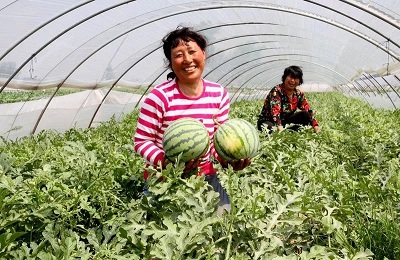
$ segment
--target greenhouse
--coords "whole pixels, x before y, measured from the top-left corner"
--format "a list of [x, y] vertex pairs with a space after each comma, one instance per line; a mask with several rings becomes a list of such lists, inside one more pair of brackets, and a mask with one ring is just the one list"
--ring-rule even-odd
[[[400, 259], [400, 3], [394, 0], [291, 0], [215, 1], [201, 0], [1, 0], [0, 8], [0, 259]], [[284, 69], [295, 64], [302, 69], [304, 82], [300, 85], [312, 107], [320, 125], [317, 133], [307, 126], [298, 131], [258, 131], [261, 146], [246, 168], [238, 170], [215, 163], [221, 183], [229, 195], [232, 208], [229, 214], [216, 215], [219, 194], [212, 191], [202, 175], [180, 178], [186, 164], [169, 164], [145, 182], [142, 175], [147, 162], [135, 151], [134, 140], [142, 106], [154, 87], [166, 82], [171, 69], [163, 51], [163, 39], [169, 32], [182, 27], [191, 28], [207, 38], [203, 78], [225, 88], [230, 102], [229, 119], [240, 118], [255, 126], [266, 97], [272, 88], [282, 82]], [[147, 185], [152, 195], [146, 197], [142, 191]]]

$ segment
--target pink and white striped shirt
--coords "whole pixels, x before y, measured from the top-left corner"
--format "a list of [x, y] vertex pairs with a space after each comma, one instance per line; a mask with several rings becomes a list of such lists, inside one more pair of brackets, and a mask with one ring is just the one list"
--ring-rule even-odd
[[[205, 125], [208, 130], [211, 142], [210, 148], [201, 161], [199, 167], [199, 175], [205, 174], [207, 175], [216, 173], [212, 162], [211, 155], [219, 161], [219, 157], [215, 151], [212, 140], [217, 127], [216, 123], [213, 121], [213, 117], [221, 124], [228, 120], [230, 102], [227, 90], [220, 85], [203, 79], [203, 92], [198, 98], [191, 98], [184, 95], [179, 89], [175, 79], [155, 86], [146, 98], [141, 107], [134, 139], [134, 150], [145, 159], [147, 166], [151, 165], [155, 166], [164, 161], [164, 153], [162, 145], [162, 139], [165, 129], [174, 121], [180, 118], [187, 117], [198, 119]], [[147, 178], [147, 172], [146, 170], [143, 177]]]

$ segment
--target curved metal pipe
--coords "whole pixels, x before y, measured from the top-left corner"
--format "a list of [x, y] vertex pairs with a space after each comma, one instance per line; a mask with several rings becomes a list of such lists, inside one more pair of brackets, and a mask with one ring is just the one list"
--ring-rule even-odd
[[396, 46], [396, 47], [400, 48], [400, 45], [395, 42], [394, 42], [391, 40], [390, 40], [389, 36], [388, 36], [366, 24], [356, 19], [351, 16], [332, 8], [322, 4], [314, 2], [315, 1], [309, 0], [302, 0], [313, 4], [314, 4], [329, 10], [339, 14], [361, 25], [369, 29], [375, 33], [386, 39]]
[[[214, 6], [208, 7], [198, 8], [194, 10], [187, 10], [159, 17], [148, 22], [141, 26], [169, 17], [183, 13], [194, 12], [206, 10], [218, 9], [225, 8], [249, 8], [264, 9], [280, 11], [295, 14], [324, 22], [332, 25], [341, 29], [349, 32], [376, 46], [396, 59], [399, 60], [396, 54], [389, 50], [383, 49], [375, 40], [371, 39], [357, 31], [351, 29], [334, 21], [319, 17], [314, 14], [305, 13], [300, 11], [285, 9], [287, 8], [268, 6], [257, 6], [251, 5], [244, 4], [240, 5], [220, 6]], [[6, 84], [2, 87], [1, 92], [10, 81], [29, 60], [21, 66], [17, 72], [12, 75]], [[84, 61], [80, 63], [78, 67], [85, 61], [94, 54], [90, 54]], [[109, 42], [100, 48], [95, 51], [95, 53], [110, 43]], [[44, 49], [49, 44], [43, 46], [40, 50]], [[125, 34], [136, 29], [132, 29], [124, 33]], [[88, 18], [80, 22], [82, 23], [90, 18]], [[122, 36], [121, 35], [113, 39], [114, 40]], [[38, 119], [35, 129], [40, 120]], [[56, 91], [62, 86], [60, 84]], [[40, 119], [43, 114], [44, 109], [41, 114]], [[30, 59], [36, 55], [37, 53], [30, 58]], [[68, 77], [73, 73], [71, 72]], [[50, 100], [55, 96], [53, 95]], [[76, 66], [75, 70], [78, 68]]]
[[385, 17], [384, 16], [372, 11], [368, 8], [365, 7], [361, 4], [354, 1], [342, 0], [338, 0], [340, 1], [357, 8], [376, 17], [381, 20], [391, 25], [399, 30], [400, 30], [400, 25], [392, 20]]
[[[318, 65], [316, 66], [321, 67], [334, 73], [345, 79], [347, 82], [351, 84], [349, 80], [345, 77], [339, 73], [331, 69], [317, 63], [307, 61], [303, 60], [290, 59], [291, 60], [296, 61], [307, 63], [313, 64], [314, 65]], [[252, 69], [256, 67], [254, 66], [248, 70], [244, 71], [245, 72], [240, 72], [241, 74], [235, 77], [238, 77]], [[277, 61], [288, 60], [290, 60], [288, 59], [277, 59], [279, 60], [274, 60], [273, 62]], [[270, 81], [267, 81], [263, 84], [266, 84]], [[350, 87], [349, 90], [350, 91], [351, 91]], [[226, 75], [225, 73], [224, 77]], [[228, 86], [230, 84], [229, 82]]]
[[3, 90], [9, 83], [21, 70], [25, 65], [39, 53], [57, 39], [69, 31], [88, 20], [89, 20], [98, 15], [105, 12], [120, 6], [136, 0], [129, 0], [112, 6], [102, 10], [92, 15], [91, 15], [69, 27], [65, 30], [61, 32], [58, 34], [45, 44], [36, 51], [18, 67], [16, 70], [9, 78], [0, 89], [0, 94]]
[[[24, 36], [23, 38], [18, 41], [12, 46], [4, 53], [2, 55], [0, 58], [0, 61], [6, 56], [14, 49], [20, 44], [32, 35], [38, 31], [42, 28], [46, 26], [52, 22], [65, 15], [72, 11], [81, 7], [94, 1], [95, 0], [88, 0], [85, 2], [83, 2], [57, 15], [44, 23], [40, 25], [32, 31]], [[15, 0], [14, 4], [16, 2]]]
[[[366, 77], [368, 80], [369, 81], [375, 86], [373, 87], [376, 87], [374, 83], [370, 78], [374, 79], [375, 82], [380, 86], [382, 90], [387, 96], [391, 102], [394, 108], [396, 109], [396, 105], [395, 104], [390, 96], [386, 91], [379, 83], [372, 75], [368, 73], [369, 77]], [[365, 74], [367, 74], [366, 72]]]
[[16, 3], [18, 0], [14, 0], [13, 2], [8, 4], [2, 8], [0, 10], [1, 11], [5, 10], [6, 8]]
[[396, 94], [400, 99], [400, 93], [398, 92], [397, 91], [384, 77], [381, 77], [388, 85], [392, 89], [395, 94], [396, 92]]

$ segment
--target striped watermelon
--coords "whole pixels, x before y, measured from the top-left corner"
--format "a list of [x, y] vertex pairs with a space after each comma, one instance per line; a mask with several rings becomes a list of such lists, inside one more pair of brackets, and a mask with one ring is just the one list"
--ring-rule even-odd
[[162, 142], [163, 144], [163, 149], [165, 153], [165, 157], [171, 162], [175, 162], [179, 155], [181, 154], [180, 162], [186, 162], [192, 159], [197, 159], [204, 155], [208, 151], [210, 143], [209, 133], [203, 123], [196, 119], [190, 118], [182, 118], [175, 121], [167, 127], [164, 133]]
[[215, 134], [214, 139], [214, 144], [216, 152], [224, 159], [227, 161], [250, 158], [254, 157], [257, 153], [260, 145], [259, 134], [255, 127], [247, 121], [243, 119], [236, 118], [227, 121], [223, 124], [219, 126]]

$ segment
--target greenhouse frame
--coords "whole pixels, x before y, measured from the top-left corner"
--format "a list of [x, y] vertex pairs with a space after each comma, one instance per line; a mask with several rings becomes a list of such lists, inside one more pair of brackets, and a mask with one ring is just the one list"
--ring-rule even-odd
[[[3, 137], [10, 140], [46, 129], [52, 129], [62, 132], [73, 127], [87, 128], [130, 112], [143, 100], [143, 96], [156, 84], [164, 80], [168, 71], [162, 51], [161, 40], [166, 33], [180, 26], [192, 27], [203, 33], [208, 38], [207, 65], [204, 77], [223, 85], [229, 90], [232, 101], [264, 97], [269, 89], [278, 83], [282, 69], [292, 64], [300, 65], [304, 69], [305, 80], [304, 91], [336, 91], [365, 100], [372, 106], [396, 109], [400, 107], [400, 66], [399, 4], [394, 1], [287, 1], [232, 1], [97, 1], [3, 1], [0, 11], [0, 17], [2, 24], [0, 50], [0, 97], [3, 97], [0, 112], [1, 125], [0, 132]], [[26, 100], [12, 102], [6, 97], [16, 92], [26, 92]]]

